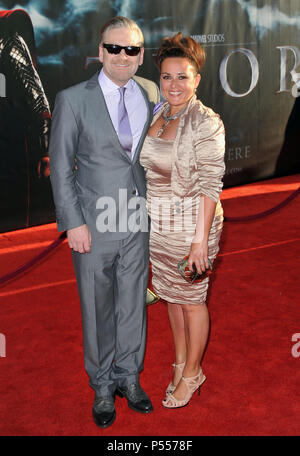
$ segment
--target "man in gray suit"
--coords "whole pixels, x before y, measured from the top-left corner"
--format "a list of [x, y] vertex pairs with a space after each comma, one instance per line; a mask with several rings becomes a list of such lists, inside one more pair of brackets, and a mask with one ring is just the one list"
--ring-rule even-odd
[[102, 26], [98, 57], [104, 68], [90, 79], [58, 93], [54, 108], [49, 149], [51, 177], [59, 231], [67, 230], [68, 241], [71, 249], [81, 305], [85, 367], [95, 394], [93, 416], [97, 426], [106, 427], [114, 422], [116, 415], [114, 403], [115, 393], [126, 397], [130, 408], [141, 413], [150, 413], [153, 409], [150, 399], [139, 384], [139, 373], [143, 367], [146, 329], [145, 301], [148, 276], [148, 227], [145, 223], [145, 173], [138, 160], [141, 148], [152, 118], [153, 107], [159, 101], [159, 90], [155, 83], [139, 77], [133, 77], [144, 59], [143, 35], [136, 23], [124, 17], [115, 17]]

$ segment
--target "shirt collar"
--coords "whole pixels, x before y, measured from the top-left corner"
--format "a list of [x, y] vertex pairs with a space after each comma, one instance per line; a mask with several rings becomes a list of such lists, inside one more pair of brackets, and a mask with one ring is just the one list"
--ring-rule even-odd
[[[98, 79], [101, 88], [104, 95], [118, 90], [119, 86], [112, 81], [109, 77], [107, 77], [102, 68], [99, 74]], [[125, 85], [126, 89], [129, 91], [133, 91], [135, 87], [136, 83], [133, 79], [130, 79]]]

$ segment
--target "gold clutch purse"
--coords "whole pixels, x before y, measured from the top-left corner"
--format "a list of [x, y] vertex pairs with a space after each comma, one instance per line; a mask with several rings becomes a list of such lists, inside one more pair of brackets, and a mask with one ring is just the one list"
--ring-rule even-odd
[[160, 297], [153, 292], [148, 288], [147, 287], [146, 300], [146, 305], [150, 305], [155, 303], [159, 301]]

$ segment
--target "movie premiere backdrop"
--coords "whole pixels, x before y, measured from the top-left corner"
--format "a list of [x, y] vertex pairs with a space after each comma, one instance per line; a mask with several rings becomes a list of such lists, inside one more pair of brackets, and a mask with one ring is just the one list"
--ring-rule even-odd
[[247, 183], [275, 176], [300, 172], [299, 149], [299, 105], [298, 88], [300, 81], [300, 0], [269, 1], [257, 0], [34, 0], [0, 1], [0, 220], [1, 232], [54, 221], [55, 217], [49, 175], [47, 152], [50, 124], [56, 93], [60, 90], [89, 78], [100, 66], [98, 59], [99, 29], [104, 22], [115, 15], [123, 15], [136, 20], [143, 30], [145, 38], [145, 61], [137, 74], [160, 82], [154, 63], [154, 56], [162, 38], [180, 32], [189, 35], [202, 44], [207, 54], [207, 58], [198, 92], [199, 98], [222, 116], [226, 130], [226, 173], [224, 179], [224, 187]]

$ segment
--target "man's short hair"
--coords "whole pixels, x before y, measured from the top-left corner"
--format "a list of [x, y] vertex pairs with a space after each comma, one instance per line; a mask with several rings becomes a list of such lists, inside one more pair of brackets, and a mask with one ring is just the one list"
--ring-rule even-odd
[[140, 28], [135, 21], [132, 20], [123, 16], [115, 16], [104, 24], [101, 29], [100, 34], [100, 44], [103, 40], [103, 37], [106, 31], [111, 30], [109, 29], [124, 27], [131, 29], [131, 30], [136, 32], [139, 37], [139, 43], [137, 44], [143, 45], [144, 43], [144, 39], [143, 34]]

